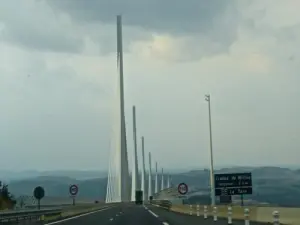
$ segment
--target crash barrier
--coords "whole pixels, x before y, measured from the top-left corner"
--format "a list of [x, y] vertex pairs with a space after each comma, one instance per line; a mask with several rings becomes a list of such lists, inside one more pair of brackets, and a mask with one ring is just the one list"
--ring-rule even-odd
[[150, 201], [150, 203], [151, 204], [162, 207], [162, 208], [171, 209], [172, 205], [172, 203], [168, 200], [154, 200]]
[[246, 207], [238, 206], [215, 206], [215, 207], [199, 205], [173, 205], [170, 210], [174, 211], [179, 212], [191, 215], [202, 216], [203, 218], [208, 220], [211, 219], [214, 221], [218, 221], [219, 218], [226, 218], [229, 224], [234, 224], [234, 220], [244, 220], [244, 225], [250, 225], [252, 221], [270, 223], [276, 225], [282, 224], [295, 225], [300, 225], [300, 208], [286, 208], [278, 207], [280, 208], [270, 207], [264, 207], [244, 206]]
[[120, 203], [110, 203], [106, 204], [102, 204], [86, 205], [84, 208], [84, 205], [78, 205], [66, 207], [60, 207], [44, 209], [43, 208], [39, 210], [37, 209], [31, 210], [33, 209], [19, 210], [13, 210], [0, 212], [0, 224], [4, 224], [8, 222], [16, 222], [38, 220], [40, 221], [47, 220], [51, 219], [50, 220], [69, 217], [72, 216], [97, 210], [112, 207], [119, 204]]
[[[68, 207], [73, 206], [80, 207], [80, 206], [84, 207], [92, 205], [104, 205], [108, 203], [96, 201], [94, 202], [76, 202], [75, 206], [72, 202], [68, 203], [56, 204], [41, 204], [40, 207], [43, 208], [49, 208]], [[37, 209], [38, 206], [36, 205], [25, 205], [24, 208], [29, 209]]]
[[57, 208], [53, 209], [49, 209], [31, 210], [19, 210], [3, 212], [0, 212], [0, 224], [7, 222], [17, 222], [27, 220], [42, 220], [44, 216], [52, 216], [61, 215], [62, 211], [62, 208]]

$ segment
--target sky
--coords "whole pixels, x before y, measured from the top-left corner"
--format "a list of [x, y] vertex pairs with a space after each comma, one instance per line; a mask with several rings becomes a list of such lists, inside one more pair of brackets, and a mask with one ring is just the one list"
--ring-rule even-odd
[[298, 0], [209, 0], [128, 0], [124, 1], [112, 0], [13, 0], [0, 2], [0, 146], [1, 160], [0, 169], [18, 170], [93, 169], [106, 170], [108, 165], [113, 123], [114, 93], [117, 78], [116, 16], [121, 13], [123, 22], [124, 68], [125, 84], [125, 107], [127, 130], [128, 155], [131, 163], [133, 148], [132, 121], [132, 106], [136, 105], [139, 154], [141, 158], [140, 137], [144, 135], [146, 155], [151, 150], [153, 160], [166, 169], [205, 167], [209, 165], [209, 139], [208, 106], [204, 96], [211, 94], [211, 107], [214, 162], [215, 166], [232, 165], [246, 166], [253, 165], [296, 165], [300, 163], [300, 117], [300, 75], [300, 17]]

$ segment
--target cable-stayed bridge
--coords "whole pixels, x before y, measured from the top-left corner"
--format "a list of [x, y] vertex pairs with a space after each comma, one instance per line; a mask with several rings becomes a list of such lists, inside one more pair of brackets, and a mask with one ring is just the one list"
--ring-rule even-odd
[[[160, 188], [158, 182], [157, 161], [156, 165], [155, 184], [152, 188], [153, 183], [152, 176], [151, 154], [149, 151], [148, 184], [146, 189], [146, 171], [144, 145], [144, 137], [141, 137], [142, 154], [141, 173], [141, 177], [139, 180], [139, 172], [137, 154], [138, 149], [137, 146], [137, 136], [136, 113], [136, 109], [133, 105], [133, 130], [134, 142], [133, 161], [131, 177], [130, 176], [128, 161], [128, 157], [126, 133], [125, 115], [124, 108], [125, 103], [124, 98], [124, 85], [123, 62], [122, 31], [122, 20], [121, 16], [117, 16], [117, 66], [118, 76], [115, 101], [116, 103], [113, 114], [113, 125], [111, 141], [111, 149], [109, 162], [106, 201], [107, 203], [118, 202], [124, 202], [135, 201], [135, 190], [143, 190], [143, 200], [146, 200], [155, 193], [165, 188], [163, 169], [162, 170]], [[168, 176], [166, 187], [170, 187], [170, 179]], [[154, 188], [154, 193], [151, 192]]]
[[[248, 225], [250, 220], [259, 225], [266, 224], [261, 222], [275, 222], [272, 224], [279, 224], [279, 213], [276, 208], [258, 207], [252, 207], [252, 215], [247, 208], [237, 207], [218, 206], [218, 208], [214, 205], [210, 208], [205, 205], [185, 205], [179, 204], [174, 206], [170, 200], [179, 199], [177, 187], [172, 185], [170, 177], [165, 172], [162, 167], [159, 173], [157, 161], [155, 164], [155, 174], [152, 173], [152, 158], [151, 153], [145, 154], [145, 138], [141, 137], [141, 147], [142, 157], [140, 168], [139, 166], [137, 156], [138, 149], [136, 115], [136, 109], [133, 105], [133, 132], [134, 150], [132, 156], [132, 172], [129, 171], [128, 158], [125, 117], [124, 108], [125, 103], [124, 98], [122, 35], [122, 21], [121, 16], [117, 16], [117, 61], [118, 77], [116, 92], [116, 103], [113, 113], [113, 119], [111, 149], [109, 161], [106, 200], [106, 204], [94, 204], [60, 207], [51, 209], [10, 211], [0, 212], [0, 224], [19, 224], [20, 221], [32, 224], [46, 224], [79, 225], [83, 224], [90, 225], [102, 224], [129, 225], [138, 225], [142, 224], [149, 225], [183, 225], [187, 224], [194, 225], [219, 225], [232, 224], [233, 219], [235, 224], [240, 225], [244, 224]], [[300, 210], [296, 208], [292, 209], [281, 208], [284, 224], [300, 225]], [[143, 200], [147, 203], [142, 206], [136, 206], [130, 202], [135, 201], [135, 194], [136, 190], [143, 190]], [[150, 196], [163, 201], [155, 201], [148, 204], [148, 200]], [[175, 214], [173, 211], [180, 212]], [[218, 219], [219, 215], [223, 218]], [[49, 219], [45, 221], [45, 217]]]

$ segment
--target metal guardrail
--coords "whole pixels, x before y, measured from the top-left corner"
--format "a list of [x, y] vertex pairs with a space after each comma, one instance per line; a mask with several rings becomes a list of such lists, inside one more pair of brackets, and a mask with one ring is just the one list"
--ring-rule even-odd
[[[41, 205], [40, 207], [45, 209], [58, 208], [62, 208], [71, 207], [75, 206], [71, 203], [67, 203], [69, 204], [57, 204]], [[80, 206], [85, 207], [91, 205], [95, 205], [96, 203], [76, 203], [76, 207]], [[37, 209], [37, 205], [27, 205], [29, 206], [25, 206], [24, 208], [29, 209]], [[100, 204], [102, 203], [97, 203], [99, 204]]]
[[[0, 224], [4, 224], [12, 222], [17, 223], [22, 221], [39, 220], [43, 220], [42, 216], [49, 217], [55, 216], [64, 217], [65, 212], [71, 210], [69, 209], [78, 210], [86, 208], [88, 209], [86, 210], [97, 210], [100, 208], [108, 208], [119, 204], [121, 203], [113, 203], [103, 204], [99, 203], [101, 204], [85, 204], [73, 206], [73, 205], [52, 208], [41, 208], [40, 210], [36, 209], [23, 209], [3, 211], [0, 211]], [[74, 213], [77, 214], [81, 212], [79, 212]]]
[[34, 220], [39, 219], [43, 216], [50, 216], [61, 215], [62, 211], [62, 208], [56, 208], [54, 209], [50, 209], [30, 210], [20, 210], [10, 211], [0, 212], [0, 224], [7, 222], [11, 222], [13, 221], [18, 222], [24, 220]]
[[172, 202], [168, 200], [154, 200], [150, 201], [150, 204], [157, 205], [163, 208], [170, 209], [171, 209], [172, 205]]

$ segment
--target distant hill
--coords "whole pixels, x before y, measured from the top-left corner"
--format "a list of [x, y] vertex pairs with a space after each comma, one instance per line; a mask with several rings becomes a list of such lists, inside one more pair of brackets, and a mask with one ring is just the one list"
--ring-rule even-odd
[[9, 183], [9, 189], [15, 196], [26, 195], [32, 195], [34, 188], [38, 186], [43, 186], [45, 190], [46, 195], [51, 197], [55, 196], [69, 198], [69, 189], [70, 185], [74, 184], [78, 185], [79, 189], [78, 196], [79, 198], [98, 199], [102, 199], [105, 197], [106, 189], [106, 184], [107, 178], [100, 178], [85, 180], [78, 180], [68, 177], [64, 177], [42, 176], [42, 177], [13, 181]]
[[87, 171], [75, 170], [64, 170], [44, 171], [28, 170], [24, 171], [20, 171], [16, 172], [17, 171], [0, 170], [0, 178], [5, 181], [8, 182], [16, 180], [34, 178], [42, 176], [63, 176], [70, 177], [74, 179], [83, 180], [97, 178], [103, 178], [107, 176], [107, 171], [99, 171], [91, 170]]
[[[245, 196], [245, 200], [250, 198], [259, 202], [267, 202], [273, 204], [285, 206], [300, 206], [300, 170], [293, 170], [285, 168], [275, 167], [236, 167], [234, 168], [224, 168], [216, 171], [215, 173], [248, 172], [252, 172], [253, 182], [253, 189], [254, 191], [252, 196]], [[16, 180], [9, 182], [9, 188], [12, 193], [17, 196], [22, 195], [32, 195], [34, 187], [40, 185], [44, 187], [47, 196], [60, 197], [68, 198], [69, 196], [68, 189], [71, 184], [77, 184], [79, 187], [78, 197], [85, 199], [93, 199], [104, 200], [106, 193], [107, 177], [101, 177], [90, 179], [77, 179], [70, 176], [39, 176], [38, 177]], [[199, 190], [208, 189], [209, 185], [209, 172], [206, 168], [199, 170], [193, 170], [188, 172], [176, 173], [171, 174], [172, 182], [175, 185], [184, 182], [188, 184], [190, 190]]]

